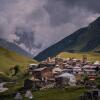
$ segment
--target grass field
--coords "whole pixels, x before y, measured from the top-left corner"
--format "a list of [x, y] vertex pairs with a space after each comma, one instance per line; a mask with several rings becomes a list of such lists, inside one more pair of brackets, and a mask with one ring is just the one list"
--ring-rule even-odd
[[36, 61], [30, 58], [28, 58], [24, 56], [18, 54], [14, 52], [8, 50], [4, 48], [1, 48], [0, 46], [0, 72], [8, 72], [9, 68], [15, 66], [13, 65], [17, 65], [16, 64], [21, 66], [21, 69], [26, 68], [24, 67], [28, 65], [26, 64], [32, 63], [36, 63]]
[[83, 55], [86, 55], [88, 59], [88, 60], [93, 61], [97, 61], [95, 60], [100, 61], [100, 53], [87, 52], [85, 53], [73, 53], [63, 52], [58, 55], [59, 56], [62, 58], [69, 58], [70, 57], [82, 59]]
[[[72, 89], [69, 88], [67, 89], [52, 89], [42, 90], [34, 92], [33, 91], [33, 95], [35, 99], [33, 100], [78, 100], [79, 96], [83, 94], [85, 90], [84, 88], [70, 88]], [[4, 95], [0, 96], [1, 99], [6, 100], [14, 100], [14, 96], [8, 94], [9, 92], [5, 93]], [[14, 85], [14, 87], [10, 89], [12, 91], [15, 90], [16, 87]], [[25, 98], [24, 99], [24, 94], [23, 96], [23, 100], [29, 100]], [[10, 92], [10, 94], [11, 93], [13, 92]]]
[[52, 90], [48, 90], [36, 92], [35, 91], [34, 95], [36, 99], [37, 100], [78, 100], [78, 97], [83, 93], [84, 89], [72, 90], [74, 89], [69, 90], [63, 89], [50, 89]]

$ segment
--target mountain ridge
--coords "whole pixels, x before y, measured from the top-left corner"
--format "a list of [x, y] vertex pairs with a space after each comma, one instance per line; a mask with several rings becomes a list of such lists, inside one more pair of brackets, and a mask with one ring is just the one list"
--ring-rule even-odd
[[80, 29], [68, 36], [63, 39], [55, 44], [49, 47], [43, 51], [38, 54], [38, 55], [33, 58], [36, 60], [41, 61], [49, 57], [52, 57], [62, 52], [90, 52], [88, 51], [100, 52], [100, 17], [98, 17], [95, 21], [91, 23], [86, 27]]
[[32, 57], [32, 55], [23, 49], [19, 47], [19, 46], [15, 44], [5, 40], [5, 39], [0, 38], [0, 47], [2, 47], [8, 49], [17, 53], [25, 56]]

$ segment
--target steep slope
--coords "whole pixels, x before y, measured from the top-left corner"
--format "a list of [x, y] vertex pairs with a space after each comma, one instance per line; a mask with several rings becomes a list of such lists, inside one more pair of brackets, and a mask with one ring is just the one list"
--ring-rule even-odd
[[82, 52], [93, 51], [100, 52], [100, 48], [99, 50], [100, 46], [100, 17], [92, 23], [87, 27], [80, 29], [69, 36], [65, 38], [59, 42], [48, 48], [35, 57], [33, 58], [39, 61], [46, 59], [47, 57], [51, 57], [56, 55], [62, 52]]
[[0, 72], [7, 72], [8, 71], [10, 67], [12, 67], [17, 64], [21, 66], [23, 69], [24, 67], [25, 66], [30, 63], [36, 63], [36, 61], [30, 58], [28, 58], [25, 56], [20, 55], [14, 52], [4, 48], [0, 47]]
[[3, 47], [15, 52], [17, 52], [19, 54], [24, 55], [30, 57], [32, 57], [32, 55], [18, 46], [16, 44], [12, 43], [0, 38], [0, 47]]

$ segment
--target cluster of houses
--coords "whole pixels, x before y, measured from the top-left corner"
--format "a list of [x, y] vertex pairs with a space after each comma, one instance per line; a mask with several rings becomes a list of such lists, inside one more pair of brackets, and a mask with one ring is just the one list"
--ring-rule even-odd
[[52, 59], [50, 58], [46, 59], [46, 60], [41, 62], [38, 64], [32, 64], [28, 65], [28, 69], [27, 67], [28, 73], [32, 76], [31, 80], [38, 83], [39, 85], [42, 84], [41, 86], [46, 86], [48, 83], [49, 85], [53, 84], [54, 86], [61, 87], [68, 85], [72, 86], [76, 86], [78, 82], [82, 82], [84, 77], [87, 76], [88, 76], [89, 80], [94, 81], [96, 77], [99, 72], [100, 66], [100, 62], [98, 61], [93, 62], [95, 63], [88, 61], [86, 56], [85, 55], [82, 59], [78, 59], [72, 58], [63, 59], [59, 57], [52, 58]]

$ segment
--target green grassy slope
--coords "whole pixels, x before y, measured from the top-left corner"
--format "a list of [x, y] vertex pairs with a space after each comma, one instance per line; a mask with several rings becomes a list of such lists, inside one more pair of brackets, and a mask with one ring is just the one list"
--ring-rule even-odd
[[93, 61], [99, 60], [100, 62], [100, 53], [89, 52], [79, 53], [73, 53], [63, 52], [57, 55], [60, 56], [62, 58], [69, 58], [70, 57], [82, 59], [83, 55], [86, 55], [88, 59], [88, 60]]
[[72, 90], [74, 89], [68, 90], [64, 89], [66, 90], [62, 89], [51, 89], [49, 90], [44, 90], [46, 91], [42, 90], [44, 91], [35, 92], [33, 95], [35, 96], [36, 100], [78, 100], [79, 96], [82, 95], [82, 94], [84, 90], [85, 89]]
[[12, 67], [17, 64], [21, 66], [23, 69], [27, 64], [31, 63], [35, 63], [37, 61], [30, 59], [32, 58], [28, 58], [24, 56], [18, 54], [14, 52], [10, 51], [7, 49], [0, 47], [0, 72], [7, 72], [8, 71], [10, 67]]

